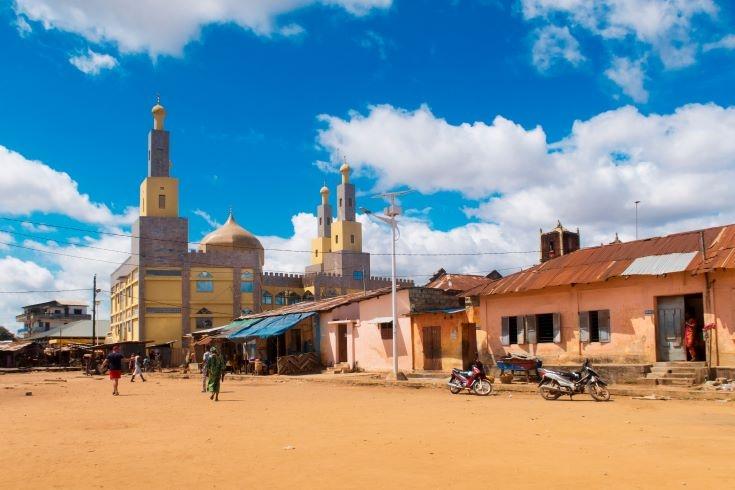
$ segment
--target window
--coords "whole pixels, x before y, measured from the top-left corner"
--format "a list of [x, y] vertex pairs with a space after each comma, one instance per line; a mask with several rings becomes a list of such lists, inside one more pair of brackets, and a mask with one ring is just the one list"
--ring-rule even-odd
[[295, 304], [300, 302], [301, 301], [301, 297], [296, 293], [295, 292], [291, 292], [288, 297], [288, 304]]
[[355, 242], [355, 237], [353, 233], [350, 238], [351, 242], [351, 244], [354, 244]]
[[338, 244], [339, 242], [339, 236], [337, 235], [335, 235], [335, 244]]
[[357, 271], [353, 271], [353, 279], [356, 280], [360, 281], [363, 280], [363, 271], [361, 270]]
[[273, 298], [272, 294], [267, 291], [264, 291], [262, 295], [262, 303], [266, 305], [270, 305], [273, 304]]
[[213, 284], [213, 275], [210, 273], [205, 271], [197, 274], [196, 289], [197, 292], [213, 292], [214, 289]]
[[159, 194], [158, 199], [158, 203], [159, 209], [165, 209], [166, 205], [166, 196], [163, 194]]
[[313, 301], [314, 299], [314, 295], [309, 291], [308, 291], [304, 293], [303, 298], [304, 301]]
[[547, 343], [561, 343], [560, 313], [550, 313], [548, 314], [541, 314], [518, 316], [502, 317], [501, 322], [501, 345]]
[[254, 275], [252, 271], [246, 271], [241, 273], [241, 284], [240, 288], [242, 293], [252, 293], [254, 289]]
[[319, 217], [319, 226], [321, 226], [323, 221], [323, 218], [321, 217]]
[[602, 343], [610, 342], [610, 314], [609, 310], [600, 310], [596, 311], [589, 311], [579, 312], [580, 342], [600, 342]]
[[82, 309], [74, 309], [74, 314], [77, 315], [81, 315], [82, 313]]
[[196, 328], [199, 329], [203, 329], [212, 328], [213, 324], [212, 317], [197, 317], [196, 320]]
[[392, 320], [391, 322], [381, 323], [379, 325], [381, 335], [381, 339], [386, 340], [393, 340], [393, 325]]
[[343, 199], [341, 198], [339, 198], [339, 207], [342, 207]]
[[253, 313], [253, 310], [249, 308], [244, 308], [241, 310], [241, 314], [244, 315], [248, 315]]
[[319, 256], [319, 252], [318, 249], [315, 249], [314, 253], [315, 255], [315, 257], [318, 257]]
[[286, 293], [284, 292], [279, 292], [275, 297], [275, 304], [278, 305], [285, 305], [286, 303]]

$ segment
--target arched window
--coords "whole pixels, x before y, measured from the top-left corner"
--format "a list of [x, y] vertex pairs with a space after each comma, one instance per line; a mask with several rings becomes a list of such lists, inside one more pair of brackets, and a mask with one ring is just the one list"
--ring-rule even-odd
[[213, 292], [214, 288], [213, 283], [213, 275], [209, 272], [203, 271], [197, 275], [196, 288], [196, 292]]
[[298, 303], [301, 301], [301, 297], [296, 293], [295, 292], [291, 292], [288, 297], [288, 303], [289, 305]]
[[199, 329], [211, 328], [213, 325], [212, 313], [207, 308], [203, 308], [197, 311], [195, 320], [196, 324], [196, 328]]
[[264, 291], [262, 295], [262, 303], [265, 305], [269, 305], [273, 304], [273, 296], [268, 291]]
[[312, 301], [314, 300], [314, 296], [310, 291], [306, 291], [303, 296], [303, 300], [306, 301]]
[[254, 275], [252, 271], [246, 271], [241, 273], [241, 283], [240, 288], [242, 293], [252, 293], [254, 289]]
[[284, 292], [279, 292], [275, 297], [275, 304], [278, 305], [285, 305], [286, 303], [286, 293]]

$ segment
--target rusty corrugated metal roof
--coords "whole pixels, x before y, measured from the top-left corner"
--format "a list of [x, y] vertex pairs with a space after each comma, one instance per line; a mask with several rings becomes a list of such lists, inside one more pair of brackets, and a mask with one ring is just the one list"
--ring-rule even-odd
[[482, 285], [487, 285], [496, 280], [481, 275], [455, 274], [446, 273], [428, 283], [425, 287], [436, 289], [440, 289], [444, 291], [459, 291], [463, 292]]
[[[695, 275], [710, 271], [735, 268], [735, 225], [724, 226], [673, 234], [667, 236], [587, 248], [556, 258], [523, 271], [508, 276], [490, 284], [476, 287], [466, 292], [461, 296], [491, 295], [535, 290], [556, 286], [602, 282], [614, 277], [622, 276], [636, 258], [687, 253], [696, 253], [685, 269]], [[704, 238], [707, 259], [703, 261], [701, 250], [700, 235]]]

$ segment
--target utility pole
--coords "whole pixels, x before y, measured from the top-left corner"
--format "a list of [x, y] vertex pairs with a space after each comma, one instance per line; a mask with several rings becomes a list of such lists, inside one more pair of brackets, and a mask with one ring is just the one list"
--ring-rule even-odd
[[372, 214], [372, 212], [364, 208], [360, 209], [366, 214], [371, 215], [383, 222], [391, 226], [391, 292], [392, 314], [392, 342], [393, 364], [393, 376], [399, 381], [398, 353], [397, 346], [398, 328], [397, 305], [396, 253], [396, 246], [398, 227], [397, 217], [401, 214], [402, 210], [396, 201], [396, 197], [412, 192], [410, 189], [405, 191], [389, 192], [378, 195], [388, 200], [389, 205], [384, 211], [384, 216], [379, 216]]
[[639, 200], [634, 201], [635, 207], [635, 239], [638, 240], [639, 236], [638, 229], [639, 231], [638, 224], [638, 210], [639, 204], [642, 202]]
[[[96, 345], [96, 296], [98, 291], [97, 286], [97, 280], [96, 273], [93, 277], [93, 290], [92, 313], [92, 346]], [[92, 355], [94, 356], [94, 350]]]

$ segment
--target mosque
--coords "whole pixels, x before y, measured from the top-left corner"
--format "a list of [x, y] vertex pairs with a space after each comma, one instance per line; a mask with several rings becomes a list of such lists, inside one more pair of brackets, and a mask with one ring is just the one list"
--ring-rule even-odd
[[153, 127], [148, 136], [148, 172], [140, 187], [140, 215], [132, 227], [131, 256], [111, 275], [111, 336], [113, 341], [148, 340], [159, 343], [174, 341], [174, 347], [182, 347], [188, 333], [223, 325], [244, 314], [272, 309], [298, 302], [316, 300], [347, 293], [390, 286], [390, 278], [370, 276], [370, 254], [362, 251], [362, 228], [355, 218], [356, 201], [354, 184], [350, 183], [350, 166], [346, 163], [340, 168], [341, 184], [337, 186], [337, 219], [333, 220], [328, 187], [320, 189], [321, 202], [317, 208], [318, 225], [317, 235], [312, 242], [311, 262], [303, 275], [263, 272], [265, 250], [258, 238], [237, 223], [231, 211], [224, 225], [207, 235], [194, 250], [189, 248], [188, 219], [179, 215], [179, 182], [171, 173], [169, 153], [170, 132], [164, 129], [166, 110], [159, 102], [152, 108]]

